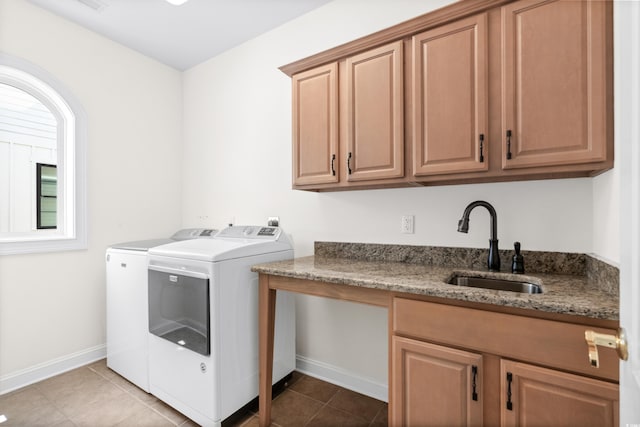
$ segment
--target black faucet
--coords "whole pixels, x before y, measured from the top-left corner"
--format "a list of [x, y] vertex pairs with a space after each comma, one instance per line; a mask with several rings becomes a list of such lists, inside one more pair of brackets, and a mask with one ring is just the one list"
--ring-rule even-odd
[[469, 224], [469, 217], [472, 210], [478, 206], [483, 206], [489, 211], [491, 218], [491, 237], [489, 243], [489, 252], [487, 264], [490, 271], [500, 271], [500, 261], [498, 249], [497, 228], [497, 215], [495, 210], [492, 205], [484, 201], [474, 201], [465, 208], [462, 218], [458, 223], [458, 232], [468, 233]]

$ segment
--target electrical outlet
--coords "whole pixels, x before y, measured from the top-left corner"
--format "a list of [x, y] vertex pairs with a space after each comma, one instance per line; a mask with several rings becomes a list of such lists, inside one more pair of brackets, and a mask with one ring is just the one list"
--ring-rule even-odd
[[414, 216], [412, 215], [406, 215], [401, 217], [401, 233], [408, 234], [413, 234], [414, 232]]
[[267, 225], [276, 227], [279, 226], [279, 222], [280, 220], [278, 216], [270, 216], [272, 217], [268, 217], [268, 220]]

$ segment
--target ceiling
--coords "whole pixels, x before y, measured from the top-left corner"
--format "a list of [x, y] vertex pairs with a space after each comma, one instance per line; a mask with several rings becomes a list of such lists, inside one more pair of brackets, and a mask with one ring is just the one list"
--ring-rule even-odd
[[163, 0], [27, 0], [32, 3], [159, 61], [179, 70], [185, 70], [331, 1], [327, 0], [189, 0], [181, 6], [175, 6]]

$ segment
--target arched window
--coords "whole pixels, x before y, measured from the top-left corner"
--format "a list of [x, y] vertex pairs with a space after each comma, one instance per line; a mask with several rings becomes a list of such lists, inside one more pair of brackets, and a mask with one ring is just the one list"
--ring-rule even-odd
[[86, 120], [83, 109], [71, 94], [50, 74], [27, 62], [11, 56], [0, 54], [0, 254], [40, 252], [86, 248], [86, 183], [85, 168]]

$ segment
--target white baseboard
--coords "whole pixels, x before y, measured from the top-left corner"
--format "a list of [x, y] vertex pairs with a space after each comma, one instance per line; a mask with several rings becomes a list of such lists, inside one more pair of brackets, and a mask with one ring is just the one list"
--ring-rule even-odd
[[388, 403], [388, 388], [387, 384], [381, 384], [371, 379], [355, 375], [351, 372], [335, 366], [307, 358], [303, 356], [296, 355], [296, 369], [305, 374], [322, 380], [351, 390]]
[[106, 346], [105, 344], [81, 351], [55, 359], [0, 377], [0, 395], [7, 393], [65, 372], [101, 359], [106, 357]]

